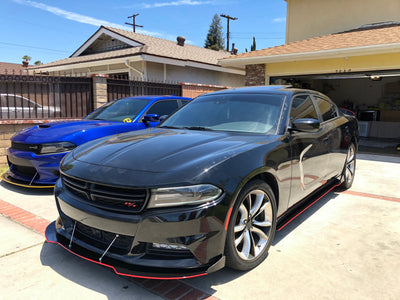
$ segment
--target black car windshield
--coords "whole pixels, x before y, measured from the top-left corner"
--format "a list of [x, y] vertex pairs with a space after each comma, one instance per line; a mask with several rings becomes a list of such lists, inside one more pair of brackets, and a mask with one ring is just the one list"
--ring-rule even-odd
[[160, 127], [179, 128], [198, 130], [213, 130], [254, 133], [272, 133], [276, 132], [284, 97], [284, 95], [274, 94], [215, 94], [213, 95], [206, 95], [200, 96], [185, 106], [162, 123]]
[[88, 115], [85, 119], [94, 120], [119, 121], [121, 122], [128, 118], [132, 121], [150, 101], [149, 99], [133, 98], [126, 98], [110, 102], [104, 105]]

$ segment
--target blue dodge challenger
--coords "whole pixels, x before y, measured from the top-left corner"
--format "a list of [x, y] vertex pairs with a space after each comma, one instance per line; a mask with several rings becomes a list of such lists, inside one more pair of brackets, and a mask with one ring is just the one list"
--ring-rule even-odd
[[124, 98], [109, 102], [88, 115], [84, 119], [76, 121], [63, 121], [37, 125], [23, 130], [18, 133], [11, 138], [12, 145], [7, 152], [9, 171], [3, 175], [3, 180], [12, 184], [26, 187], [45, 188], [53, 187], [59, 176], [59, 165], [63, 157], [74, 148], [89, 141], [109, 135], [154, 127], [159, 123], [159, 119], [174, 112], [188, 102], [190, 98], [171, 96], [140, 96]]

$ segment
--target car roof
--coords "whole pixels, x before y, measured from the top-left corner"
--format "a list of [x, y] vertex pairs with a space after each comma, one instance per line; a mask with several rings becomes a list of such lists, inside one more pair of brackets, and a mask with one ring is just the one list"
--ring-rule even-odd
[[318, 91], [299, 88], [296, 88], [290, 85], [272, 85], [268, 86], [257, 86], [241, 87], [223, 90], [221, 91], [213, 92], [206, 95], [214, 94], [218, 94], [239, 93], [279, 93], [286, 94], [290, 93], [291, 94], [304, 92], [320, 94]]
[[140, 96], [124, 97], [120, 99], [140, 99], [155, 100], [172, 99], [178, 99], [187, 100], [191, 100], [191, 98], [184, 97], [171, 95], [147, 95], [143, 96]]

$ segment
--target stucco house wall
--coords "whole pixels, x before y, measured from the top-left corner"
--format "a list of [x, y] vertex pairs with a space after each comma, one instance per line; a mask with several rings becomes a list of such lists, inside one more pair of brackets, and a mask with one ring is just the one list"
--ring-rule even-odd
[[202, 84], [213, 85], [244, 86], [244, 76], [240, 75], [232, 74], [216, 71], [202, 69], [198, 69], [190, 67], [182, 67], [171, 65], [165, 65], [149, 62], [151, 63], [147, 63], [147, 78], [154, 81], [163, 82], [164, 80], [164, 70], [166, 74], [166, 82], [178, 83], [179, 82], [186, 82]]
[[303, 0], [286, 0], [287, 4], [286, 43], [297, 41], [328, 34], [340, 32], [359, 27], [363, 25], [388, 21], [395, 21], [400, 22], [400, 0]]

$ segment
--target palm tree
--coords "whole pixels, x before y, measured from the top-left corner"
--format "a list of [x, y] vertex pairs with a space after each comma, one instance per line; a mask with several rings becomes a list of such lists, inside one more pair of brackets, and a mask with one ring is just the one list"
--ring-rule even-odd
[[22, 57], [23, 61], [23, 66], [27, 67], [29, 63], [29, 62], [31, 59], [31, 57], [27, 55], [26, 55]]

